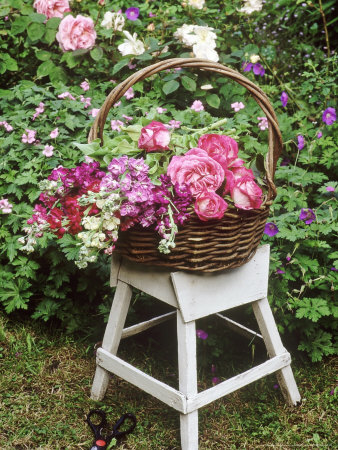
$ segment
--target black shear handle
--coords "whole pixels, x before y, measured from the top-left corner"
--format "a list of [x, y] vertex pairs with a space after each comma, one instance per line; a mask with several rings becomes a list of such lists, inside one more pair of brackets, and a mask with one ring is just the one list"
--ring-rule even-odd
[[[101, 437], [101, 432], [102, 428], [106, 425], [106, 414], [104, 411], [100, 410], [91, 410], [88, 414], [86, 420], [88, 424], [92, 430], [96, 439], [100, 439], [102, 436]], [[100, 417], [100, 422], [96, 424], [91, 421], [91, 417], [94, 415]]]
[[[113, 429], [112, 437], [114, 437], [118, 438], [126, 435], [132, 432], [134, 429], [136, 425], [137, 421], [135, 416], [131, 413], [126, 413], [121, 416], [114, 426]], [[123, 431], [119, 431], [119, 429], [122, 425], [127, 419], [131, 419], [132, 424], [129, 428]]]

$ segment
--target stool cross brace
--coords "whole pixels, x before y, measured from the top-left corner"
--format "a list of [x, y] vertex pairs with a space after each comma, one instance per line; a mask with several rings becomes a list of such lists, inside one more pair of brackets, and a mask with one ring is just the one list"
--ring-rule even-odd
[[[259, 248], [253, 258], [242, 267], [214, 274], [192, 274], [184, 272], [172, 272], [161, 268], [144, 266], [114, 257], [112, 264], [111, 285], [116, 286], [116, 290], [101, 348], [97, 349], [97, 366], [90, 397], [95, 400], [102, 400], [108, 387], [110, 373], [117, 375], [167, 404], [180, 413], [181, 433], [181, 446], [183, 450], [198, 450], [198, 409], [258, 379], [275, 372], [286, 402], [291, 405], [295, 405], [301, 400], [291, 367], [291, 357], [283, 345], [267, 299], [269, 256], [269, 246], [265, 245]], [[263, 363], [201, 392], [197, 392], [196, 333], [195, 320], [215, 313], [229, 327], [246, 336], [263, 338], [270, 359]], [[175, 317], [177, 318], [179, 389], [175, 389], [145, 373], [116, 356], [121, 338], [126, 338]], [[132, 294], [132, 286], [174, 307], [174, 311], [130, 327], [124, 328]], [[251, 304], [261, 333], [257, 333], [224, 316], [221, 312], [245, 304]]]

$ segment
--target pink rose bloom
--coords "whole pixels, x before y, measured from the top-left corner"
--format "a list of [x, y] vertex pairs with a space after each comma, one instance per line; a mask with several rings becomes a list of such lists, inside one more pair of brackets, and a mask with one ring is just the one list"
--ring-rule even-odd
[[237, 208], [246, 210], [255, 209], [259, 209], [262, 203], [262, 190], [255, 182], [251, 177], [247, 176], [238, 179], [233, 187], [231, 191], [231, 196]]
[[162, 122], [153, 121], [141, 129], [141, 133], [140, 137], [138, 141], [138, 146], [140, 149], [144, 149], [148, 152], [160, 151], [169, 150], [168, 145], [170, 141], [170, 133], [167, 128]]
[[223, 216], [228, 206], [224, 199], [218, 195], [214, 192], [205, 192], [198, 196], [195, 203], [195, 211], [198, 216], [200, 220], [205, 221], [215, 219], [221, 219]]
[[56, 37], [63, 51], [75, 50], [80, 49], [89, 49], [94, 46], [96, 37], [96, 33], [94, 28], [94, 24], [93, 20], [89, 17], [85, 17], [81, 15], [77, 15], [75, 19], [72, 15], [68, 15], [64, 17], [60, 23], [58, 31]]
[[173, 184], [177, 183], [181, 185], [185, 184], [189, 186], [192, 194], [195, 198], [207, 191], [216, 191], [221, 185], [224, 179], [224, 171], [220, 164], [208, 156], [201, 156], [193, 154], [181, 156], [174, 156], [169, 165], [167, 171], [167, 175], [170, 177]]
[[35, 0], [33, 6], [39, 14], [44, 14], [48, 19], [53, 17], [57, 17], [62, 18], [65, 12], [70, 12], [69, 1], [67, 0]]
[[238, 145], [236, 141], [230, 137], [225, 135], [211, 134], [207, 134], [200, 137], [198, 143], [198, 147], [207, 151], [210, 157], [214, 159], [220, 164], [221, 164], [224, 170], [228, 168], [232, 161], [236, 160], [238, 153]]

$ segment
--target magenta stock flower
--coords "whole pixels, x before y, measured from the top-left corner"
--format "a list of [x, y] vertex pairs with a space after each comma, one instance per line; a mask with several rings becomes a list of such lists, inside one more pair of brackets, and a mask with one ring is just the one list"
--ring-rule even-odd
[[336, 120], [336, 110], [334, 109], [335, 108], [329, 107], [325, 110], [324, 110], [322, 118], [323, 122], [327, 125], [332, 125]]
[[137, 19], [139, 16], [140, 11], [139, 8], [135, 7], [129, 7], [125, 12], [127, 19], [133, 21], [137, 20]]
[[301, 211], [299, 218], [301, 220], [305, 222], [305, 224], [311, 224], [316, 218], [316, 216], [313, 210], [309, 208], [302, 208]]
[[303, 136], [302, 135], [298, 135], [297, 138], [298, 144], [297, 146], [299, 150], [302, 150], [304, 148], [305, 144], [305, 140]]
[[278, 226], [273, 223], [266, 223], [264, 230], [264, 233], [271, 237], [277, 234], [279, 231]]
[[280, 98], [283, 107], [286, 107], [288, 100], [288, 96], [286, 92], [284, 91], [283, 91]]
[[196, 330], [196, 336], [201, 339], [204, 340], [206, 340], [208, 337], [208, 333], [201, 329], [197, 329], [199, 330]]

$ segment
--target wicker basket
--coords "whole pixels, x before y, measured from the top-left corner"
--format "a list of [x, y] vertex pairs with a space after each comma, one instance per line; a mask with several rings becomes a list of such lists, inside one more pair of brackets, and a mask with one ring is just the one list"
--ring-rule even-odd
[[194, 213], [184, 226], [180, 228], [175, 239], [176, 247], [167, 255], [160, 254], [157, 248], [160, 238], [154, 230], [140, 227], [134, 227], [124, 232], [120, 232], [116, 247], [118, 252], [132, 261], [174, 269], [192, 271], [213, 272], [238, 267], [250, 260], [254, 254], [261, 239], [269, 212], [269, 208], [276, 194], [276, 190], [273, 180], [277, 161], [281, 153], [282, 145], [282, 140], [275, 113], [266, 95], [258, 86], [236, 71], [219, 64], [207, 60], [191, 58], [174, 58], [157, 63], [138, 71], [122, 82], [108, 95], [98, 114], [89, 134], [89, 142], [99, 137], [103, 143], [103, 129], [109, 110], [124, 94], [131, 87], [136, 83], [161, 71], [178, 67], [205, 70], [217, 73], [233, 80], [245, 87], [251, 94], [263, 111], [269, 122], [268, 135], [269, 148], [266, 160], [266, 171], [265, 178], [267, 193], [259, 210], [240, 210], [229, 208], [221, 220], [202, 222]]

